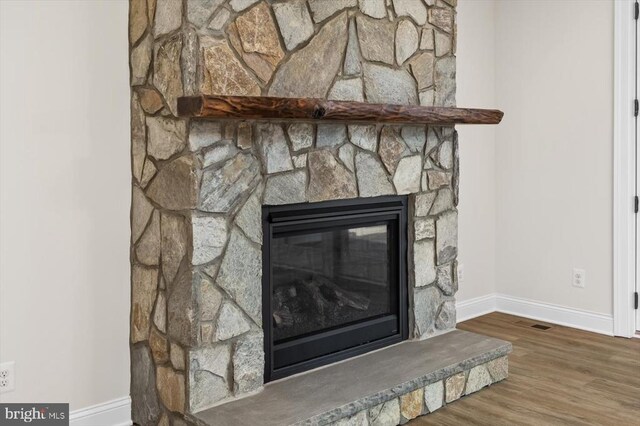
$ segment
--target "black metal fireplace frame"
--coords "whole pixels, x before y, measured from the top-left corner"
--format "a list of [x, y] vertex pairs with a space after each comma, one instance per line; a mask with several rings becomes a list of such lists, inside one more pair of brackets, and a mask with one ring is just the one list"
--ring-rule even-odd
[[[263, 206], [262, 211], [263, 233], [263, 261], [262, 296], [265, 360], [264, 383], [358, 355], [408, 339], [407, 245], [407, 196], [385, 196], [380, 197], [272, 206]], [[397, 276], [398, 296], [393, 302], [397, 308], [397, 313], [360, 322], [336, 329], [331, 329], [275, 346], [272, 337], [272, 299], [270, 258], [271, 242], [276, 229], [286, 227], [290, 230], [309, 228], [310, 224], [322, 224], [328, 227], [363, 223], [369, 225], [376, 222], [396, 223], [398, 240], [392, 243], [393, 255], [398, 261], [393, 275]], [[289, 357], [293, 359], [302, 351], [327, 344], [339, 347], [352, 338], [353, 333], [365, 333], [371, 341], [282, 367], [276, 366], [274, 362], [276, 350], [280, 359]]]

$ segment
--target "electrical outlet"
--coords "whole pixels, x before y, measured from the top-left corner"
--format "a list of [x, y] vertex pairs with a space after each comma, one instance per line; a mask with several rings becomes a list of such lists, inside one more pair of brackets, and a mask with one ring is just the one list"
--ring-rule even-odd
[[581, 288], [585, 288], [586, 284], [586, 273], [584, 269], [575, 268], [573, 269], [572, 280], [572, 285], [575, 287]]
[[14, 362], [8, 362], [0, 364], [0, 393], [10, 392], [14, 390], [14, 382], [15, 378], [14, 373]]
[[464, 265], [462, 264], [458, 264], [457, 269], [457, 275], [458, 283], [462, 283], [464, 280]]

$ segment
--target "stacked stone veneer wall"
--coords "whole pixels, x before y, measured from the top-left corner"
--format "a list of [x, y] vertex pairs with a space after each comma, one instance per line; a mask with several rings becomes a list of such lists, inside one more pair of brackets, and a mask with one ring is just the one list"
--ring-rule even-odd
[[365, 125], [202, 121], [177, 119], [176, 99], [182, 95], [207, 94], [313, 97], [370, 102], [448, 106], [455, 105], [455, 0], [301, 0], [279, 1], [233, 0], [130, 0], [132, 168], [132, 291], [131, 338], [133, 421], [140, 424], [178, 424], [188, 419], [185, 415], [258, 390], [263, 386], [263, 342], [261, 318], [261, 205], [306, 202], [396, 194], [411, 194], [409, 261], [410, 307], [412, 338], [425, 338], [455, 327], [457, 231], [457, 137], [454, 128]]

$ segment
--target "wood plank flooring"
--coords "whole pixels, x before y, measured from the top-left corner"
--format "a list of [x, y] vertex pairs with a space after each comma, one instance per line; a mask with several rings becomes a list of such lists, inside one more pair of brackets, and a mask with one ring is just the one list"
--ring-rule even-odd
[[[451, 404], [431, 414], [409, 422], [409, 426], [438, 425], [626, 425], [640, 426], [640, 339], [615, 338], [500, 313], [493, 313], [458, 324], [458, 328], [510, 341], [513, 345], [513, 351], [509, 358], [509, 378]], [[535, 324], [542, 324], [550, 327], [547, 331], [531, 327]]]

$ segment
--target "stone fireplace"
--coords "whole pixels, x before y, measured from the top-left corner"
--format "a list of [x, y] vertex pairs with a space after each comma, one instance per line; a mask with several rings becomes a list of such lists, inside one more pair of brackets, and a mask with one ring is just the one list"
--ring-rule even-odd
[[[262, 392], [266, 381], [304, 370], [295, 366], [310, 361], [294, 351], [267, 354], [267, 362], [284, 362], [292, 370], [265, 369], [265, 348], [280, 348], [293, 337], [317, 333], [317, 321], [326, 332], [337, 325], [326, 321], [343, 317], [345, 324], [386, 317], [387, 334], [373, 335], [354, 346], [386, 339], [386, 343], [431, 338], [455, 329], [458, 177], [458, 141], [454, 127], [349, 123], [320, 123], [189, 119], [178, 117], [177, 100], [180, 96], [204, 94], [322, 98], [377, 103], [436, 106], [455, 106], [455, 0], [130, 0], [132, 168], [132, 281], [131, 340], [133, 421], [139, 424], [204, 424], [196, 414]], [[440, 395], [440, 403], [454, 401], [443, 395], [446, 378], [461, 396], [476, 367], [475, 382], [466, 389], [506, 378], [505, 347], [446, 371], [450, 376], [432, 375], [378, 399], [350, 412], [342, 411], [316, 423], [327, 424], [354, 415], [373, 421], [369, 410], [397, 409], [397, 423], [434, 409], [427, 404], [425, 385]], [[284, 225], [274, 234], [269, 219], [287, 217], [287, 206], [316, 209], [328, 208], [345, 220], [353, 206], [390, 202], [401, 204], [402, 219], [364, 222], [360, 226], [287, 230]], [[413, 395], [421, 385], [420, 409], [402, 410], [401, 394]], [[270, 256], [270, 294], [264, 294], [265, 242]], [[313, 253], [320, 246], [343, 242], [332, 255]], [[316, 305], [314, 321], [299, 304]], [[354, 348], [351, 344], [320, 354], [316, 358]], [[365, 282], [383, 290], [362, 290]], [[331, 314], [319, 317], [320, 309], [330, 310]], [[350, 288], [342, 284], [350, 273]]]

